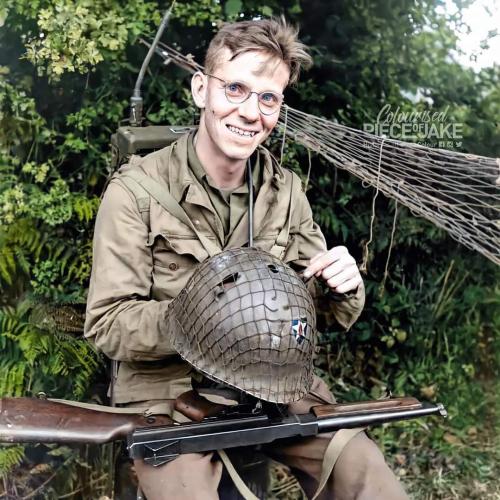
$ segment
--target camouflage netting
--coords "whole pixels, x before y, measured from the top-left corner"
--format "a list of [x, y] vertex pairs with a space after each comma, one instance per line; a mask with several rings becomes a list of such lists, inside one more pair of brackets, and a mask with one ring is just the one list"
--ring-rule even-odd
[[240, 248], [225, 251], [205, 261], [199, 266], [186, 286], [170, 305], [168, 319], [169, 331], [173, 334], [175, 348], [183, 358], [211, 379], [225, 383], [264, 400], [280, 403], [287, 403], [301, 399], [309, 390], [313, 374], [313, 360], [317, 339], [313, 301], [304, 283], [292, 269], [270, 254], [254, 248]]

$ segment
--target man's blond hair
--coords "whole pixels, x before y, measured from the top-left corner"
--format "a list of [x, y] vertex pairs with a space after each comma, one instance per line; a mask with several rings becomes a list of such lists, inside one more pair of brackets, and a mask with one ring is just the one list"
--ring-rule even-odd
[[263, 51], [268, 54], [270, 59], [282, 60], [288, 67], [290, 71], [289, 85], [295, 83], [298, 79], [302, 67], [307, 68], [312, 65], [312, 59], [308, 52], [307, 46], [297, 39], [298, 29], [288, 24], [283, 17], [279, 19], [274, 18], [249, 21], [243, 21], [224, 25], [212, 40], [208, 48], [205, 59], [205, 70], [209, 73], [213, 73], [220, 61], [221, 49], [226, 48], [232, 52], [231, 60], [244, 52], [253, 51]]

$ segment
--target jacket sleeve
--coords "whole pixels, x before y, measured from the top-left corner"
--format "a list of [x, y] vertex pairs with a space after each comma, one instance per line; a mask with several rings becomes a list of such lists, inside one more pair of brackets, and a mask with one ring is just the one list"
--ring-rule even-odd
[[[320, 252], [327, 250], [325, 238], [317, 224], [313, 221], [312, 210], [305, 194], [300, 188], [295, 195], [297, 202], [292, 215], [293, 221], [291, 225], [292, 229], [292, 245], [298, 253], [298, 260], [294, 260], [294, 264], [303, 268], [307, 267], [311, 258]], [[358, 288], [355, 293], [343, 296], [341, 300], [330, 300], [330, 306], [335, 318], [343, 328], [348, 329], [355, 323], [361, 313], [364, 306], [365, 298], [365, 290], [362, 283]], [[311, 283], [310, 288], [315, 288], [312, 292], [317, 294], [318, 284]], [[313, 277], [311, 282], [316, 281]]]
[[150, 247], [146, 245], [148, 237], [148, 229], [142, 220], [134, 197], [119, 181], [114, 180], [109, 185], [105, 193], [97, 215], [93, 243], [93, 263], [88, 296], [84, 334], [90, 340], [109, 358], [123, 361], [144, 361], [160, 359], [175, 352], [167, 335], [162, 329], [169, 302], [150, 300], [150, 292], [152, 284], [152, 256]]

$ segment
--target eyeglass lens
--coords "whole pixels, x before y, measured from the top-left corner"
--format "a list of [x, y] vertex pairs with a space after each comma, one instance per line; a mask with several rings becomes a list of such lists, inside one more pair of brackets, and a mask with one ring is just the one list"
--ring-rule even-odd
[[281, 97], [272, 92], [268, 91], [259, 93], [253, 92], [245, 85], [239, 82], [232, 82], [225, 85], [225, 90], [226, 98], [231, 102], [237, 104], [241, 103], [248, 99], [252, 93], [256, 93], [258, 97], [258, 103], [260, 111], [264, 114], [271, 114], [277, 111], [281, 104]]

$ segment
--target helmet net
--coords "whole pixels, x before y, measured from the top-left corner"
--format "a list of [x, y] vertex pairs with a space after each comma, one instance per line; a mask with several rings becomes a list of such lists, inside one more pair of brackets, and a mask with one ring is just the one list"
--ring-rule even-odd
[[174, 339], [174, 347], [184, 359], [210, 378], [227, 384], [266, 401], [287, 403], [301, 399], [310, 389], [313, 373], [313, 357], [317, 341], [314, 304], [304, 282], [291, 268], [269, 253], [253, 248], [240, 248], [225, 251], [203, 262], [196, 270], [186, 286], [170, 304], [167, 319], [169, 331]]

